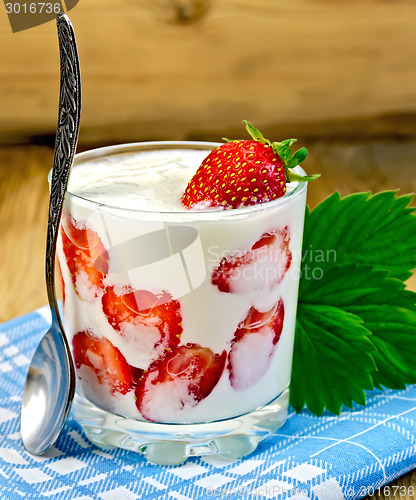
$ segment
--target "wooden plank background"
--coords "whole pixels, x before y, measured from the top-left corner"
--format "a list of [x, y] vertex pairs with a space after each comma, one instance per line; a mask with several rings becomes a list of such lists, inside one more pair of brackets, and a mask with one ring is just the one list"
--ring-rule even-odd
[[[237, 132], [242, 119], [248, 119], [269, 133], [296, 132], [297, 136], [348, 134], [353, 136], [384, 135], [415, 135], [416, 128], [416, 3], [412, 0], [197, 0], [83, 0], [69, 13], [76, 30], [81, 61], [83, 82], [82, 142], [94, 143], [163, 138], [213, 138], [220, 130], [228, 133]], [[0, 138], [5, 142], [53, 132], [56, 122], [58, 52], [54, 21], [13, 35], [4, 9], [0, 8]]]

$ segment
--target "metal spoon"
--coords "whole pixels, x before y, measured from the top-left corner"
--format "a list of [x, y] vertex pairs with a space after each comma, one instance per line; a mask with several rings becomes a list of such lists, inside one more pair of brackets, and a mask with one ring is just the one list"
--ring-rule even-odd
[[47, 292], [52, 318], [52, 325], [39, 344], [33, 356], [29, 369], [23, 393], [21, 413], [21, 434], [24, 446], [28, 452], [39, 456], [55, 443], [68, 417], [75, 391], [75, 373], [72, 359], [60, 316], [55, 292], [54, 281], [56, 242], [69, 175], [78, 138], [81, 97], [80, 75], [79, 62], [73, 27], [66, 14], [57, 14], [57, 26], [60, 54], [60, 87], [59, 110], [51, 184], [46, 249], [46, 262], [45, 268]]

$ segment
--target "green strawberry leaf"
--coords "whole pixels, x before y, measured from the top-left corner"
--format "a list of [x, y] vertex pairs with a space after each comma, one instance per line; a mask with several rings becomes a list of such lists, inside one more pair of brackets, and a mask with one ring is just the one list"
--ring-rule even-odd
[[305, 160], [308, 154], [308, 150], [304, 147], [296, 151], [293, 155], [291, 159], [286, 164], [287, 168], [293, 168], [299, 165]]
[[[350, 407], [352, 400], [365, 405], [364, 391], [377, 387], [402, 388], [407, 384], [416, 382], [416, 294], [406, 289], [401, 279], [407, 278], [416, 263], [416, 210], [408, 207], [412, 196], [397, 196], [395, 192], [384, 192], [371, 197], [369, 193], [360, 193], [341, 199], [338, 192], [329, 197], [311, 212], [306, 214], [293, 365], [290, 401], [297, 412], [305, 405], [318, 416], [325, 409], [338, 414], [343, 404]], [[361, 369], [357, 367], [353, 358], [361, 359], [364, 353], [370, 357], [375, 368], [362, 361]], [[360, 345], [364, 338], [372, 345], [372, 349]], [[330, 349], [337, 345], [338, 362]], [[349, 378], [341, 377], [348, 372]], [[329, 309], [332, 316], [328, 320]], [[351, 354], [350, 346], [356, 354]]]
[[272, 144], [272, 148], [275, 153], [282, 159], [285, 165], [290, 160], [291, 154], [290, 146], [295, 142], [296, 142], [296, 139], [290, 139], [280, 142], [273, 142]]
[[[311, 411], [320, 415], [325, 407], [338, 415], [343, 405], [350, 406], [352, 400], [365, 405], [362, 389], [370, 390], [376, 387], [402, 388], [409, 383], [416, 383], [416, 294], [406, 289], [401, 281], [389, 277], [388, 272], [371, 266], [345, 262], [328, 267], [318, 280], [312, 278], [304, 289], [308, 302], [299, 302], [296, 330], [291, 389], [291, 405], [299, 412], [305, 403]], [[362, 359], [363, 354], [370, 354], [372, 364]], [[337, 321], [328, 322], [328, 310]], [[363, 344], [364, 337], [371, 346]], [[327, 351], [336, 348], [336, 354]]]
[[245, 120], [242, 121], [245, 125], [247, 131], [252, 138], [252, 139], [260, 142], [264, 144], [270, 144], [270, 141], [266, 140], [261, 132], [256, 128], [249, 122]]
[[393, 389], [403, 389], [406, 384], [416, 384], [416, 312], [415, 308], [407, 308], [396, 305], [391, 305], [383, 308], [383, 315], [380, 314], [380, 306], [374, 305], [364, 305], [362, 306], [351, 306], [347, 310], [353, 311], [363, 320], [365, 325], [372, 333], [370, 339], [376, 349], [373, 355], [378, 371], [372, 374], [375, 387], [380, 388], [385, 387]]
[[338, 415], [343, 404], [351, 407], [353, 400], [365, 405], [365, 396], [364, 389], [373, 389], [371, 374], [377, 368], [370, 353], [375, 349], [369, 338], [369, 332], [363, 325], [360, 318], [337, 307], [315, 304], [299, 304], [296, 328], [290, 397], [290, 403], [297, 412], [301, 411], [305, 404], [315, 415], [321, 415], [325, 408]]
[[286, 178], [287, 182], [304, 182], [311, 181], [315, 180], [320, 177], [320, 174], [306, 175], [305, 176], [299, 175], [291, 171], [287, 171], [286, 174]]
[[[403, 280], [409, 279], [416, 264], [416, 209], [408, 206], [412, 199], [412, 195], [399, 196], [393, 191], [385, 191], [372, 196], [368, 193], [358, 193], [342, 198], [337, 191], [321, 203], [310, 213], [306, 213], [303, 243], [302, 268], [311, 273], [315, 267], [323, 269], [335, 262], [354, 262], [372, 265], [390, 271], [391, 276]], [[302, 290], [305, 283], [301, 282], [300, 298], [302, 298]]]
[[273, 147], [282, 152], [287, 150], [298, 140], [295, 138], [291, 138], [293, 139], [287, 139], [280, 142], [275, 142], [273, 143]]
[[313, 275], [305, 275], [303, 282], [303, 292], [308, 304], [321, 304], [334, 306], [346, 309], [356, 314], [356, 310], [360, 310], [371, 305], [388, 306], [402, 306], [408, 309], [415, 308], [416, 294], [410, 290], [406, 290], [405, 285], [402, 281], [390, 277], [388, 271], [368, 265], [359, 264], [352, 262], [344, 262], [331, 265]]

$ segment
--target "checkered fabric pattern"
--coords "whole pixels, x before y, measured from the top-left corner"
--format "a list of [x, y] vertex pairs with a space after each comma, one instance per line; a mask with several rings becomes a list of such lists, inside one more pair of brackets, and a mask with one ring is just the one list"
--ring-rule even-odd
[[256, 451], [248, 457], [237, 461], [221, 462], [214, 458], [192, 458], [182, 466], [166, 467], [151, 465], [140, 455], [122, 450], [102, 451], [87, 441], [80, 427], [71, 416], [55, 446], [43, 457], [33, 457], [24, 450], [19, 433], [21, 396], [29, 361], [39, 340], [48, 327], [48, 310], [42, 309], [0, 326], [0, 499], [59, 499], [96, 500], [174, 499], [178, 500], [220, 498], [235, 499], [256, 498], [336, 500], [361, 498], [410, 470], [416, 466], [416, 386], [410, 386], [405, 390], [368, 393], [368, 406], [343, 411], [339, 418], [327, 413], [318, 418], [305, 410], [297, 416], [292, 410], [286, 424], [271, 437], [261, 443]]

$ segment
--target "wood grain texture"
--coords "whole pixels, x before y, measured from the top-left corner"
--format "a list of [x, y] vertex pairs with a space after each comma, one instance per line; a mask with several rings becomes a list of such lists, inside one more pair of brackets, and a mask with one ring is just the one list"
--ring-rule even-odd
[[18, 315], [25, 314], [47, 302], [44, 274], [45, 246], [48, 205], [47, 173], [52, 164], [53, 155], [48, 148], [33, 148], [25, 146], [0, 148], [0, 227], [1, 235], [0, 258], [2, 274], [0, 289], [0, 321], [4, 321]]
[[[220, 122], [223, 132], [232, 131], [242, 119], [247, 119], [264, 128], [294, 127], [298, 135], [313, 136], [335, 131], [366, 136], [373, 134], [416, 134], [416, 66], [412, 63], [416, 58], [416, 3], [410, 0], [296, 0], [289, 2], [285, 0], [156, 0], [88, 0], [78, 4], [70, 13], [77, 35], [83, 78], [83, 109], [81, 138], [83, 142], [123, 141], [212, 135]], [[55, 129], [58, 80], [58, 51], [54, 22], [16, 34], [12, 34], [4, 9], [0, 9], [0, 140], [6, 141], [36, 133], [53, 133]]]
[[[48, 199], [47, 174], [52, 165], [53, 153], [51, 148], [29, 145], [0, 147], [0, 229], [2, 237], [0, 248], [1, 276], [0, 289], [0, 322], [29, 312], [47, 303], [44, 279], [44, 260]], [[310, 184], [308, 192], [308, 204], [313, 207], [337, 188], [343, 196], [353, 192], [370, 190], [376, 192], [386, 189], [399, 189], [401, 194], [416, 192], [416, 177], [414, 173], [414, 160], [416, 152], [416, 141], [383, 141], [355, 143], [327, 142], [320, 141], [308, 145], [310, 152], [306, 167], [309, 172], [321, 172], [322, 176], [318, 181]], [[393, 482], [390, 486], [402, 486], [395, 492], [391, 489], [384, 494], [368, 497], [367, 500], [410, 500], [416, 497], [409, 494], [411, 485], [416, 489], [416, 471], [412, 471]], [[416, 291], [416, 275], [408, 283], [410, 289]], [[396, 165], [394, 178], [390, 175], [392, 161]]]

